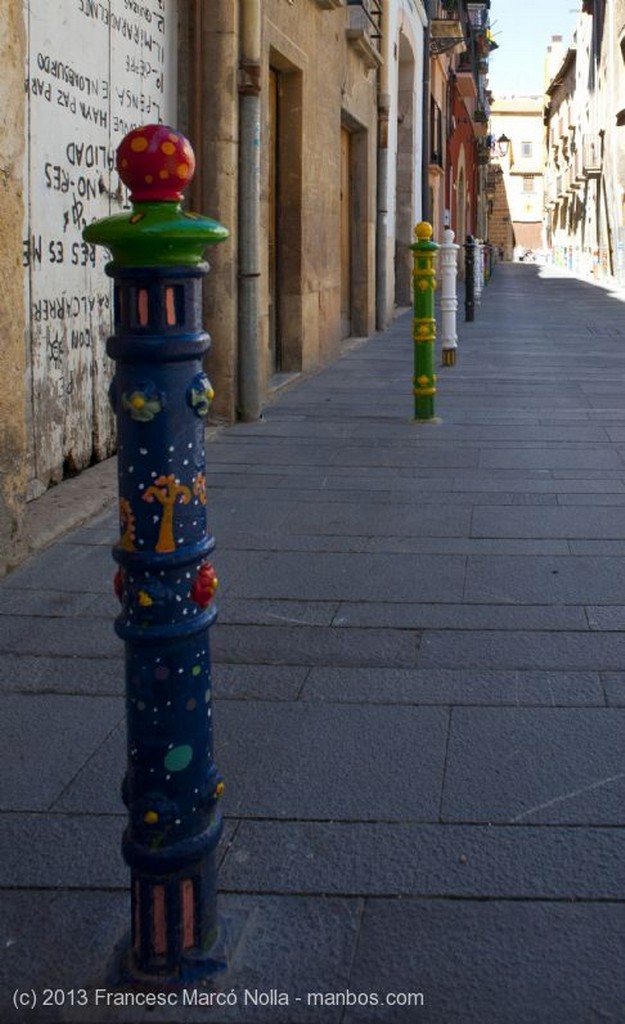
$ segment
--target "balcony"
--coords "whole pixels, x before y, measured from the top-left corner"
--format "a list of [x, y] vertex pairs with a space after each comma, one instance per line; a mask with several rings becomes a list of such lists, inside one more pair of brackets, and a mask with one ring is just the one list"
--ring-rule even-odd
[[456, 80], [456, 88], [460, 96], [465, 99], [470, 98], [477, 99], [478, 93], [476, 78], [474, 72], [472, 59], [470, 53], [464, 52], [459, 56], [455, 70]]
[[446, 52], [461, 52], [467, 48], [461, 21], [452, 17], [445, 18], [435, 18], [430, 21], [430, 56], [437, 56]]
[[348, 41], [358, 53], [369, 70], [376, 68], [381, 64], [382, 60], [379, 50], [379, 45], [381, 37], [381, 28], [382, 6], [381, 0], [347, 0], [348, 8], [348, 26], [346, 30], [346, 36]]
[[586, 178], [597, 178], [601, 176], [602, 170], [602, 163], [603, 141], [601, 135], [583, 135], [583, 172]]
[[489, 12], [489, 5], [485, 2], [471, 2], [467, 3], [467, 11], [470, 22], [474, 30], [478, 31], [485, 28], [488, 24]]

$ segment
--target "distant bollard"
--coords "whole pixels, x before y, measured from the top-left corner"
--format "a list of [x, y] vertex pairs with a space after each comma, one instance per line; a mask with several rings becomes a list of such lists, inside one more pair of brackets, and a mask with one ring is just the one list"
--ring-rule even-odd
[[475, 304], [475, 265], [476, 247], [475, 240], [472, 235], [468, 235], [466, 239], [465, 248], [465, 321], [470, 322], [474, 321]]
[[487, 241], [483, 246], [484, 262], [484, 285], [487, 286], [490, 280], [492, 269], [492, 246]]
[[455, 236], [453, 230], [448, 229], [443, 232], [443, 242], [440, 247], [441, 303], [441, 350], [443, 366], [455, 366], [457, 358], [457, 267], [459, 246], [454, 241]]
[[436, 376], [434, 372], [434, 344], [436, 336], [436, 322], [434, 314], [435, 273], [434, 264], [439, 245], [431, 241], [433, 230], [428, 222], [420, 222], [415, 229], [416, 242], [411, 245], [414, 256], [413, 284], [414, 302], [413, 334], [414, 344], [414, 365], [413, 392], [415, 400], [415, 419], [420, 420], [434, 419], [434, 397], [436, 393]]
[[475, 239], [475, 246], [474, 271], [474, 300], [476, 305], [480, 305], [484, 281], [484, 269], [483, 256], [484, 244], [480, 239]]
[[187, 139], [164, 125], [149, 125], [130, 131], [117, 149], [117, 169], [131, 192], [132, 209], [86, 227], [84, 240], [105, 246], [113, 256], [105, 271], [114, 279], [115, 325], [106, 349], [117, 365], [110, 397], [117, 416], [120, 539], [112, 552], [119, 566], [114, 583], [122, 608], [115, 631], [126, 643], [127, 769], [122, 789], [129, 816], [123, 842], [123, 856], [131, 870], [131, 947], [122, 968], [123, 980], [144, 986], [185, 985], [222, 969], [217, 912], [216, 850], [222, 827], [219, 801], [223, 788], [212, 754], [211, 669], [209, 630], [217, 615], [213, 600], [217, 579], [209, 558], [215, 543], [208, 531], [205, 462], [205, 422], [213, 395], [202, 361], [211, 341], [202, 328], [202, 278], [208, 271], [203, 250], [229, 236], [227, 230], [215, 221], [180, 209], [181, 192], [192, 178], [196, 159]]

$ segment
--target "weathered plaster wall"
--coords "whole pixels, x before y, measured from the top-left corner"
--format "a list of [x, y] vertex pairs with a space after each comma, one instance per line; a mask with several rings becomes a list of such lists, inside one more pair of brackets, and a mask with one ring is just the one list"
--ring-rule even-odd
[[[311, 0], [292, 8], [281, 0], [268, 0], [263, 5], [263, 129], [266, 137], [268, 113], [266, 83], [270, 65], [283, 72], [284, 78], [299, 77], [299, 96], [301, 108], [292, 111], [300, 154], [293, 157], [292, 168], [298, 169], [302, 179], [291, 183], [300, 203], [299, 222], [292, 225], [293, 233], [300, 233], [299, 253], [293, 252], [293, 260], [299, 265], [300, 273], [291, 275], [283, 311], [287, 346], [301, 345], [301, 368], [309, 369], [336, 356], [341, 338], [340, 323], [341, 264], [340, 259], [340, 183], [341, 126], [350, 132], [352, 144], [352, 189], [354, 193], [354, 219], [352, 311], [352, 333], [366, 334], [375, 328], [375, 265], [377, 82], [375, 68], [367, 69], [361, 55], [348, 44], [345, 33], [348, 15], [347, 9], [324, 10]], [[268, 205], [267, 154], [265, 150], [262, 169], [263, 227], [267, 231]]]
[[18, 561], [23, 552], [23, 515], [26, 487], [26, 433], [25, 422], [26, 388], [24, 329], [24, 300], [22, 262], [22, 242], [24, 215], [23, 159], [25, 138], [24, 115], [24, 61], [26, 41], [21, 7], [16, 4], [1, 4], [0, 9], [0, 135], [2, 139], [2, 153], [0, 160], [0, 405], [0, 575]]
[[143, 0], [139, 5], [117, 0], [66, 0], [53, 6], [36, 0], [22, 0], [27, 42], [26, 64], [18, 69], [26, 83], [25, 99], [28, 119], [26, 162], [28, 204], [23, 261], [29, 311], [27, 358], [30, 375], [29, 429], [29, 497], [36, 497], [52, 485], [113, 453], [115, 441], [114, 421], [107, 396], [113, 366], [104, 351], [112, 325], [112, 287], [104, 272], [107, 255], [82, 241], [82, 230], [87, 223], [120, 211], [125, 200], [114, 169], [115, 150], [127, 132], [141, 124], [176, 120], [177, 0]]

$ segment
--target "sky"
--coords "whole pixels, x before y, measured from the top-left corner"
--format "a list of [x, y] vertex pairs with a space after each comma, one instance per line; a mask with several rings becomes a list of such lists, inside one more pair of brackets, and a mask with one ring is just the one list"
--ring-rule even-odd
[[489, 86], [495, 97], [515, 95], [542, 95], [544, 88], [544, 63], [546, 51], [553, 35], [562, 35], [565, 47], [570, 41], [578, 19], [582, 0], [492, 0], [490, 12], [491, 29], [499, 48], [491, 54], [489, 65]]

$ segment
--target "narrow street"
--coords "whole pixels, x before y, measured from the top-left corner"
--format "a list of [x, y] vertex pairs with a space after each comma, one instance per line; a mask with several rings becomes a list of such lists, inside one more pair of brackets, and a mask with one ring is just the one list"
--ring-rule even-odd
[[[53, 543], [0, 582], [3, 743], [0, 778], [3, 966], [5, 989], [38, 993], [35, 1012], [0, 1009], [1, 1020], [129, 1024], [134, 1021], [260, 1024], [421, 1024], [583, 1024], [625, 1021], [625, 631], [625, 306], [615, 295], [554, 269], [526, 264], [499, 264], [469, 325], [458, 308], [458, 363], [438, 370], [437, 422], [413, 421], [411, 314], [398, 317], [389, 331], [353, 345], [332, 365], [278, 393], [259, 424], [241, 424], [219, 431], [207, 447], [209, 521], [216, 540], [219, 618], [211, 631], [216, 755], [225, 784], [219, 906], [230, 933], [230, 967], [217, 984], [230, 1003], [207, 1005], [199, 988], [189, 1002], [143, 1010], [113, 1002], [114, 950], [129, 928], [128, 876], [119, 850], [126, 812], [118, 791], [125, 767], [123, 644], [115, 637], [112, 546], [117, 530], [113, 492], [107, 510]], [[61, 991], [64, 1005], [41, 1005], [45, 988]], [[86, 1006], [68, 992], [86, 990]]]

